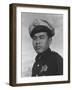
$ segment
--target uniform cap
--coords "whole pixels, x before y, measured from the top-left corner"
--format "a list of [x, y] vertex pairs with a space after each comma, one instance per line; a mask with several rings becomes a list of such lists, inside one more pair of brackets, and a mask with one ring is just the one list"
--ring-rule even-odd
[[55, 32], [54, 33], [54, 28], [52, 26], [47, 20], [39, 19], [40, 20], [36, 19], [35, 19], [29, 27], [29, 33], [31, 37], [33, 37], [35, 33], [43, 32], [47, 32], [49, 37], [50, 37], [54, 36]]

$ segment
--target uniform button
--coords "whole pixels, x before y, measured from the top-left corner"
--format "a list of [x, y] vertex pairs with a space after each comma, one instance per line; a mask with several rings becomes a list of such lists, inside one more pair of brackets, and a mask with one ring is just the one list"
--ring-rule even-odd
[[37, 58], [40, 59], [42, 57], [40, 56]]
[[35, 75], [38, 76], [38, 74]]
[[39, 64], [36, 66], [39, 67]]

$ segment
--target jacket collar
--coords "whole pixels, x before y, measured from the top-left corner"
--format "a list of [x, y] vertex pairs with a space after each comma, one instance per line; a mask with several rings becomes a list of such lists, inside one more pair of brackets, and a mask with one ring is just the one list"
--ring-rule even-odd
[[49, 55], [50, 55], [51, 51], [51, 49], [49, 47], [47, 50], [42, 53], [41, 53], [37, 55], [35, 60], [37, 61], [38, 60], [43, 56], [45, 57]]

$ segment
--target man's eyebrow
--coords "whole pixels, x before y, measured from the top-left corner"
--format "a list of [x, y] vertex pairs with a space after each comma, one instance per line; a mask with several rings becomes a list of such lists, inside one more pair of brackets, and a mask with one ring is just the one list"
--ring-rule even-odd
[[42, 36], [46, 36], [44, 35], [39, 35]]
[[35, 35], [32, 37], [37, 37], [44, 36], [46, 35], [37, 35], [39, 36]]

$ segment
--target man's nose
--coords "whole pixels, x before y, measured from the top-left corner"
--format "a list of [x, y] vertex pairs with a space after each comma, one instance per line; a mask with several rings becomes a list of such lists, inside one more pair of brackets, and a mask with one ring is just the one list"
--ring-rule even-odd
[[36, 42], [36, 44], [40, 44], [40, 39], [37, 39]]

